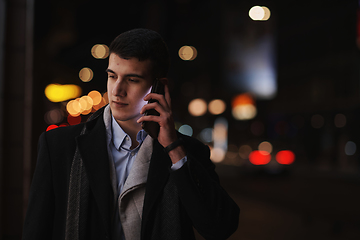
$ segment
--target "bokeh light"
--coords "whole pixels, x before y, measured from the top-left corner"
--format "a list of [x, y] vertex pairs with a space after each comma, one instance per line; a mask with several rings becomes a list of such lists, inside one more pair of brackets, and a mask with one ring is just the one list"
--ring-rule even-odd
[[101, 93], [95, 90], [94, 90], [90, 92], [89, 91], [88, 95], [93, 101], [93, 105], [99, 105], [103, 99], [102, 100], [102, 96]]
[[268, 20], [270, 18], [271, 14], [270, 9], [264, 6], [261, 8], [263, 9], [265, 14], [264, 13], [264, 17], [260, 20], [264, 21]]
[[59, 102], [66, 101], [70, 99], [76, 98], [80, 96], [82, 91], [80, 87], [76, 85], [70, 84], [65, 85], [57, 84], [49, 84], [45, 89], [45, 96], [52, 102]]
[[212, 142], [213, 140], [213, 129], [211, 128], [207, 128], [203, 129], [200, 133], [200, 139], [204, 142], [209, 143], [207, 142]]
[[257, 112], [257, 110], [255, 106], [254, 105], [246, 104], [247, 105], [243, 105], [235, 106], [232, 110], [232, 114], [235, 119], [240, 120], [247, 120], [252, 119], [256, 116]]
[[79, 101], [73, 100], [72, 100], [67, 103], [66, 108], [67, 112], [72, 116], [79, 116], [81, 112], [81, 107]]
[[178, 131], [183, 134], [188, 136], [192, 136], [193, 134], [193, 130], [191, 126], [185, 124], [181, 126], [180, 126]]
[[356, 144], [352, 141], [348, 141], [345, 146], [345, 153], [347, 156], [351, 156], [355, 154], [357, 149], [357, 148]]
[[228, 151], [226, 153], [226, 157], [230, 159], [234, 159], [238, 156], [238, 152], [239, 150], [237, 146], [233, 144], [229, 144], [228, 149]]
[[240, 120], [248, 120], [253, 118], [256, 116], [257, 112], [254, 101], [251, 95], [246, 93], [244, 94], [240, 94], [235, 97], [232, 101], [232, 114], [235, 119]]
[[90, 113], [92, 109], [93, 105], [93, 99], [88, 96], [82, 96], [79, 100], [79, 101], [81, 108], [81, 114], [86, 115]]
[[254, 150], [256, 151], [252, 151], [249, 156], [249, 160], [252, 164], [257, 165], [265, 165], [269, 163], [271, 159], [271, 155], [266, 151]]
[[58, 126], [54, 124], [50, 125], [49, 125], [46, 130], [47, 131], [57, 128], [58, 128]]
[[340, 128], [345, 127], [347, 120], [345, 115], [343, 114], [337, 114], [334, 119], [334, 123], [337, 128]]
[[90, 68], [84, 67], [86, 68], [82, 68], [79, 73], [79, 78], [84, 82], [88, 82], [92, 80], [93, 78], [93, 72]]
[[292, 151], [288, 150], [281, 150], [283, 151], [279, 151], [276, 155], [276, 161], [280, 164], [288, 165], [292, 164], [295, 160], [295, 155]]
[[269, 19], [271, 14], [270, 10], [267, 7], [255, 6], [249, 10], [249, 16], [252, 20], [257, 21], [265, 21]]
[[95, 109], [95, 111], [101, 108], [107, 104], [108, 100], [107, 96], [106, 98], [104, 98], [105, 94], [104, 93], [104, 97], [103, 95], [102, 97], [100, 93], [101, 98], [100, 99], [100, 103], [96, 105], [93, 105], [93, 112]]
[[67, 120], [70, 125], [75, 125], [81, 123], [81, 119], [82, 120], [80, 115], [78, 116], [76, 116], [68, 115]]
[[223, 161], [225, 157], [226, 152], [221, 148], [211, 148], [211, 153], [210, 158], [213, 162], [218, 163]]
[[227, 140], [228, 130], [227, 122], [220, 122], [215, 124], [213, 132], [213, 138], [214, 142], [216, 141], [220, 141], [222, 142]]
[[107, 45], [101, 44], [97, 44], [92, 47], [91, 52], [92, 56], [97, 59], [104, 59], [108, 57], [109, 55], [109, 49]]
[[199, 98], [191, 101], [188, 106], [188, 110], [191, 115], [196, 116], [201, 116], [205, 114], [207, 110], [207, 104], [205, 100]]
[[323, 116], [319, 115], [321, 114], [316, 114], [314, 115], [313, 115], [311, 119], [311, 123], [312, 127], [318, 129], [322, 127], [323, 127], [324, 123], [324, 119]]
[[239, 156], [243, 159], [248, 159], [251, 152], [252, 152], [252, 148], [248, 145], [242, 145], [239, 149]]
[[186, 61], [190, 61], [194, 60], [197, 56], [197, 51], [195, 47], [191, 46], [182, 46], [179, 50], [178, 54], [181, 59]]
[[106, 104], [110, 103], [109, 102], [108, 96], [108, 92], [106, 92], [103, 94], [103, 98]]
[[218, 115], [223, 113], [225, 111], [226, 107], [226, 105], [224, 101], [220, 99], [216, 99], [214, 100], [213, 100], [209, 103], [208, 108], [209, 112], [214, 115]]
[[44, 118], [45, 122], [48, 124], [56, 124], [62, 121], [64, 117], [63, 114], [63, 112], [59, 109], [53, 109], [45, 113]]
[[267, 141], [264, 141], [260, 143], [258, 147], [258, 150], [263, 151], [265, 151], [269, 153], [272, 153], [273, 147], [271, 143]]

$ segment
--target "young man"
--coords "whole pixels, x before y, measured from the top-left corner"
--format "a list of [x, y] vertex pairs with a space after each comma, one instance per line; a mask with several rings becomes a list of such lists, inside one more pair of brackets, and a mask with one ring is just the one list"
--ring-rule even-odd
[[[175, 131], [171, 108], [171, 101], [166, 76], [169, 64], [167, 48], [160, 35], [153, 31], [145, 29], [135, 29], [119, 35], [111, 44], [109, 62], [107, 70], [109, 104], [97, 112], [85, 123], [69, 127], [55, 129], [42, 134], [40, 138], [38, 160], [32, 184], [27, 215], [24, 226], [23, 239], [124, 239], [128, 240], [147, 239], [161, 240], [194, 239], [193, 227], [207, 239], [226, 239], [238, 228], [239, 208], [221, 187], [209, 155], [208, 147], [196, 140]], [[157, 122], [160, 126], [158, 136], [155, 140], [141, 128], [144, 121]], [[165, 85], [165, 95], [150, 93], [152, 85], [156, 78]], [[148, 109], [155, 109], [160, 116], [143, 115]], [[151, 98], [158, 101], [146, 104]]]

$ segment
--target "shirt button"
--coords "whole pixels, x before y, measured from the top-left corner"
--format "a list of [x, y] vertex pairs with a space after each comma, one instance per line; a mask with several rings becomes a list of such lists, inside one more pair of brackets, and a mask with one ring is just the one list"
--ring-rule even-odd
[[131, 156], [134, 156], [135, 154], [135, 152], [131, 152]]
[[129, 141], [129, 137], [127, 135], [125, 139], [128, 141]]

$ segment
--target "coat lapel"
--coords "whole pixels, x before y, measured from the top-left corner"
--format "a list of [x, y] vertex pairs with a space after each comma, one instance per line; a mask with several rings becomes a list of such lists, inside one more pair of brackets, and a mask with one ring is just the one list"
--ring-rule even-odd
[[147, 136], [142, 145], [137, 155], [130, 172], [128, 178], [127, 178], [122, 191], [120, 195], [120, 199], [130, 191], [137, 186], [146, 183], [147, 179], [150, 162], [151, 157], [153, 149], [152, 150], [153, 143], [153, 139], [149, 136]]
[[109, 204], [112, 198], [111, 193], [112, 193], [109, 172], [110, 174], [109, 165], [109, 161], [106, 143], [106, 133], [102, 115], [86, 124], [91, 129], [91, 125], [95, 123], [92, 129], [77, 138], [77, 142], [80, 154], [83, 160], [89, 181], [90, 188], [93, 193], [95, 201], [99, 207], [99, 211], [102, 215], [105, 228], [109, 232], [110, 220], [109, 211], [110, 207]]
[[153, 209], [155, 204], [158, 200], [167, 181], [170, 173], [171, 161], [168, 155], [164, 152], [162, 147], [157, 140], [153, 140], [153, 151], [150, 162], [148, 177], [146, 185], [146, 190], [144, 203], [142, 223], [142, 238], [145, 236], [148, 230], [148, 226], [152, 220], [151, 214], [155, 212], [151, 210]]

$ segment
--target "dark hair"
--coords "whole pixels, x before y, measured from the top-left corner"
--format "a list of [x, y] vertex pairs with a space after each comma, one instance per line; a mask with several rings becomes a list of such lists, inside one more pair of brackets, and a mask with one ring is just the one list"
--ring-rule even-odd
[[155, 77], [166, 77], [169, 67], [169, 56], [167, 47], [161, 36], [156, 32], [152, 30], [138, 28], [140, 29], [134, 29], [123, 33], [119, 35], [114, 39], [110, 45], [109, 49], [110, 53], [113, 53], [124, 59], [134, 57], [139, 59], [139, 61], [150, 59], [153, 65], [153, 73]]

